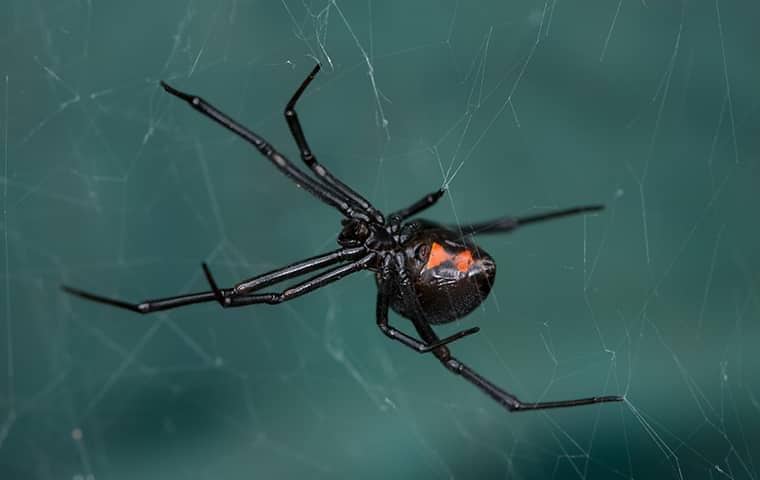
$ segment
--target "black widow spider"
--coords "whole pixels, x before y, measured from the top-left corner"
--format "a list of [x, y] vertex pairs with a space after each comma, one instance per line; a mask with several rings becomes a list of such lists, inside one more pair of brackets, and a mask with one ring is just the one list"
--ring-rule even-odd
[[[423, 220], [404, 221], [435, 204], [444, 194], [444, 188], [429, 194], [407, 207], [391, 214], [387, 219], [364, 198], [334, 176], [318, 162], [308, 145], [295, 109], [298, 100], [320, 69], [318, 63], [295, 92], [285, 108], [285, 118], [304, 162], [315, 176], [307, 175], [262, 138], [237, 122], [200, 97], [180, 91], [162, 81], [161, 86], [169, 93], [187, 102], [193, 108], [251, 144], [289, 178], [323, 202], [337, 209], [344, 217], [338, 239], [339, 249], [294, 263], [243, 281], [230, 288], [219, 288], [205, 262], [201, 265], [211, 291], [145, 301], [135, 304], [98, 295], [67, 286], [61, 287], [67, 292], [85, 299], [144, 314], [198, 303], [215, 301], [225, 308], [264, 303], [277, 304], [307, 294], [358, 271], [367, 270], [374, 272], [378, 289], [376, 308], [377, 327], [388, 337], [419, 353], [431, 352], [448, 370], [464, 378], [510, 411], [523, 411], [622, 401], [622, 396], [597, 396], [572, 400], [526, 403], [492, 383], [450, 354], [447, 344], [480, 331], [477, 326], [440, 339], [431, 325], [447, 323], [465, 316], [480, 304], [491, 290], [495, 277], [495, 262], [485, 251], [471, 242], [471, 235], [508, 232], [524, 225], [603, 209], [598, 205], [576, 207], [525, 217], [505, 217], [485, 222], [459, 226], [446, 226]], [[420, 340], [391, 326], [388, 319], [389, 307], [411, 321]], [[259, 293], [263, 288], [335, 265], [339, 265], [276, 293]]]

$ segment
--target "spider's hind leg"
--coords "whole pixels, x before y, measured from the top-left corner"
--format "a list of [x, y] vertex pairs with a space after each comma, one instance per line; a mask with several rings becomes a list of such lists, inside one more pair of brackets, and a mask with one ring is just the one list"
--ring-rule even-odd
[[[104, 304], [131, 311], [142, 314], [150, 313], [163, 310], [167, 310], [183, 306], [200, 303], [208, 302], [216, 300], [215, 292], [202, 292], [172, 297], [148, 300], [137, 303], [133, 303], [96, 294], [64, 285], [60, 288], [66, 292], [75, 296], [98, 303]], [[229, 291], [222, 290], [223, 295], [230, 293]]]
[[457, 359], [449, 355], [449, 350], [444, 347], [433, 352], [443, 365], [450, 371], [462, 377], [511, 412], [571, 407], [601, 403], [624, 401], [624, 397], [615, 395], [599, 396], [567, 400], [527, 403], [520, 400], [514, 395], [500, 388]]
[[376, 313], [377, 319], [377, 325], [380, 329], [388, 338], [398, 341], [409, 348], [419, 353], [427, 353], [465, 337], [479, 332], [479, 327], [474, 327], [460, 331], [448, 337], [428, 343], [423, 342], [397, 329], [389, 324], [388, 314], [389, 308], [389, 297], [385, 292], [379, 291], [377, 301], [377, 309]]
[[[133, 303], [96, 294], [68, 286], [61, 287], [65, 292], [84, 299], [143, 314], [195, 304], [215, 301], [224, 307], [256, 303], [265, 303], [268, 298], [272, 303], [281, 297], [276, 294], [263, 294], [257, 297], [250, 294], [256, 290], [318, 270], [339, 263], [349, 261], [349, 274], [357, 267], [363, 268], [368, 262], [367, 258], [359, 259], [367, 253], [363, 247], [348, 249], [340, 249], [300, 261], [278, 269], [248, 279], [239, 283], [232, 288], [219, 288], [205, 263], [203, 269], [212, 291], [201, 292], [163, 298], [147, 300], [137, 303]], [[327, 272], [338, 273], [338, 277], [330, 277], [330, 282], [347, 273], [339, 268]], [[307, 293], [299, 289], [299, 294]]]

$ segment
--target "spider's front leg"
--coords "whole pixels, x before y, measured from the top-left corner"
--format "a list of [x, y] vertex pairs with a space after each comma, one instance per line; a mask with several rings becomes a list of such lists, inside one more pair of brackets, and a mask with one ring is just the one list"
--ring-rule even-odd
[[389, 217], [395, 217], [400, 222], [425, 210], [435, 205], [446, 192], [446, 188], [440, 188], [439, 190], [429, 193], [414, 203], [402, 209], [392, 213]]
[[202, 266], [207, 280], [218, 303], [225, 308], [238, 307], [255, 304], [277, 304], [288, 301], [311, 292], [343, 278], [348, 275], [366, 269], [368, 264], [374, 260], [376, 254], [372, 252], [353, 262], [335, 268], [307, 279], [280, 292], [270, 293], [239, 293], [233, 289], [219, 289], [205, 261]]
[[296, 105], [301, 96], [320, 70], [320, 63], [316, 65], [294, 93], [285, 108], [284, 115], [292, 135], [300, 151], [301, 159], [314, 173], [322, 182], [325, 187], [356, 204], [378, 224], [384, 224], [385, 220], [382, 214], [361, 195], [337, 178], [319, 162], [309, 146], [302, 128], [296, 109]]
[[[129, 302], [96, 294], [68, 286], [60, 287], [66, 292], [84, 299], [143, 314], [172, 309], [189, 305], [216, 301], [224, 307], [239, 306], [257, 303], [278, 303], [317, 289], [364, 267], [369, 261], [365, 256], [368, 252], [362, 247], [341, 249], [306, 259], [243, 281], [232, 288], [218, 288], [207, 267], [203, 267], [209, 284], [213, 287], [211, 291], [147, 300], [136, 303]], [[281, 293], [267, 293], [256, 296], [252, 294], [253, 291], [346, 261], [353, 262], [328, 271], [319, 277], [326, 277], [317, 283], [314, 277]]]

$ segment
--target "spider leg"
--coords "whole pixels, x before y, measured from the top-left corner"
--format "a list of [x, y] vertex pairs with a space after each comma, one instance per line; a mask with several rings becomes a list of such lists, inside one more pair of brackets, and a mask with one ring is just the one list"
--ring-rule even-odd
[[302, 160], [323, 182], [327, 187], [352, 201], [358, 205], [378, 223], [383, 225], [385, 221], [382, 214], [377, 210], [363, 197], [333, 175], [323, 166], [317, 160], [310, 148], [303, 132], [295, 107], [302, 94], [320, 70], [320, 63], [316, 65], [294, 93], [284, 110], [285, 118], [294, 139], [299, 149]]
[[352, 249], [342, 249], [301, 261], [277, 270], [271, 271], [245, 281], [230, 289], [214, 289], [210, 292], [199, 292], [178, 296], [148, 300], [137, 303], [132, 303], [95, 294], [67, 286], [60, 287], [66, 292], [88, 300], [109, 305], [143, 314], [163, 310], [171, 309], [193, 304], [215, 301], [219, 301], [219, 294], [226, 298], [244, 295], [248, 292], [299, 276], [341, 261], [356, 259], [357, 255], [365, 252], [363, 248], [356, 248]]
[[522, 401], [512, 394], [498, 387], [488, 380], [457, 359], [450, 356], [447, 348], [443, 347], [433, 352], [436, 356], [448, 370], [460, 376], [475, 386], [511, 412], [570, 407], [592, 404], [623, 401], [625, 397], [615, 395], [599, 396], [568, 400], [527, 403]]
[[391, 217], [397, 217], [399, 221], [402, 221], [421, 212], [434, 205], [445, 193], [446, 189], [442, 188], [434, 192], [430, 193], [406, 208], [402, 209], [391, 214]]
[[256, 276], [238, 283], [233, 288], [236, 293], [241, 294], [249, 292], [313, 271], [338, 262], [357, 259], [362, 254], [366, 252], [364, 247], [339, 249], [328, 253], [306, 259], [276, 270]]
[[[540, 402], [523, 402], [516, 396], [500, 388], [451, 355], [448, 347], [442, 346], [432, 352], [446, 368], [469, 382], [511, 412], [571, 407], [598, 403], [619, 402], [624, 400], [623, 396], [614, 395], [598, 396], [567, 400]], [[418, 329], [420, 336], [428, 341], [434, 342], [437, 337], [434, 332], [424, 333]]]
[[[137, 303], [132, 303], [121, 300], [99, 295], [75, 288], [63, 285], [62, 290], [68, 293], [84, 299], [128, 310], [142, 314], [150, 313], [163, 310], [167, 310], [193, 304], [215, 301], [216, 297], [214, 292], [199, 292], [179, 296], [148, 300]], [[232, 290], [222, 290], [223, 295], [229, 295]]]
[[282, 172], [296, 183], [325, 203], [337, 209], [345, 216], [351, 218], [358, 218], [369, 222], [369, 218], [365, 212], [356, 210], [354, 205], [325, 186], [304, 173], [281, 154], [268, 142], [203, 99], [176, 89], [165, 82], [161, 81], [161, 86], [169, 93], [187, 102], [193, 108], [212, 120], [231, 131], [252, 145], [264, 156], [268, 159]]
[[[625, 397], [619, 396], [599, 396], [568, 400], [531, 403], [523, 402], [514, 395], [500, 388], [451, 355], [447, 346], [443, 345], [431, 351], [447, 369], [463, 378], [510, 411], [520, 411], [570, 407], [590, 404], [623, 401]], [[441, 342], [429, 323], [425, 322], [423, 314], [413, 315], [412, 322], [420, 337], [425, 344], [431, 345]], [[398, 273], [403, 296], [411, 302], [410, 307], [419, 309], [419, 305], [407, 279], [402, 271]], [[402, 261], [400, 257], [396, 261]]]
[[[382, 281], [379, 282], [376, 309], [376, 317], [377, 325], [386, 336], [401, 343], [419, 353], [426, 353], [432, 351], [442, 346], [478, 332], [480, 327], [469, 328], [442, 339], [435, 338], [430, 341], [422, 342], [389, 325], [388, 317], [389, 303], [391, 296], [390, 286], [394, 279], [394, 270], [393, 262], [403, 262], [403, 254], [399, 257], [386, 257], [381, 268]], [[408, 285], [405, 273], [402, 268], [395, 278], [400, 280], [401, 284]], [[417, 298], [413, 290], [406, 289], [404, 298]]]
[[219, 304], [224, 307], [225, 303], [225, 298], [223, 294], [219, 288], [208, 266], [206, 262], [202, 262], [202, 269], [206, 278], [206, 279], [210, 286], [215, 298]]
[[461, 331], [443, 339], [430, 343], [424, 343], [389, 325], [388, 315], [389, 305], [389, 296], [382, 292], [378, 292], [376, 312], [377, 324], [381, 331], [388, 337], [399, 342], [413, 350], [419, 353], [425, 353], [430, 352], [440, 347], [480, 331], [479, 327], [475, 327]]
[[[450, 371], [462, 377], [511, 412], [569, 407], [600, 403], [624, 401], [624, 397], [615, 395], [607, 396], [598, 396], [568, 400], [528, 403], [522, 401], [514, 395], [500, 388], [451, 355], [449, 349], [444, 345], [432, 351], [437, 359]], [[416, 329], [423, 340], [430, 344], [436, 343], [439, 339], [429, 324], [418, 321], [413, 321]]]
[[225, 291], [218, 288], [207, 266], [203, 264], [204, 271], [213, 291], [214, 299], [221, 299], [220, 303], [224, 308], [239, 307], [247, 305], [264, 303], [269, 304], [277, 304], [288, 301], [323, 287], [353, 273], [366, 269], [368, 264], [376, 257], [376, 253], [373, 252], [354, 262], [340, 266], [290, 287], [283, 291], [277, 293], [245, 294], [241, 295], [235, 294], [225, 296]]
[[590, 212], [600, 211], [605, 207], [601, 205], [588, 205], [559, 210], [523, 217], [503, 217], [489, 221], [466, 225], [458, 226], [449, 226], [449, 228], [455, 231], [461, 231], [463, 235], [483, 234], [492, 233], [505, 233], [531, 223], [536, 223], [563, 217]]

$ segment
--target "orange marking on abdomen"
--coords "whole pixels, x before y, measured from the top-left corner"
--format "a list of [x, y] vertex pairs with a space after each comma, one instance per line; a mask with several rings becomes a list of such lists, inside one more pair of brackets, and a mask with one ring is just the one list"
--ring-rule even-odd
[[454, 259], [454, 263], [456, 268], [461, 272], [468, 272], [473, 262], [472, 252], [468, 249], [458, 254]]
[[451, 261], [457, 270], [464, 273], [469, 271], [474, 261], [471, 250], [466, 249], [456, 254], [453, 254], [445, 249], [442, 245], [434, 241], [431, 246], [431, 250], [426, 264], [425, 269], [429, 270], [437, 267], [447, 261]]
[[436, 242], [432, 242], [431, 249], [428, 260], [425, 266], [426, 269], [432, 269], [438, 266], [444, 262], [451, 259], [452, 255], [445, 250], [443, 246]]

